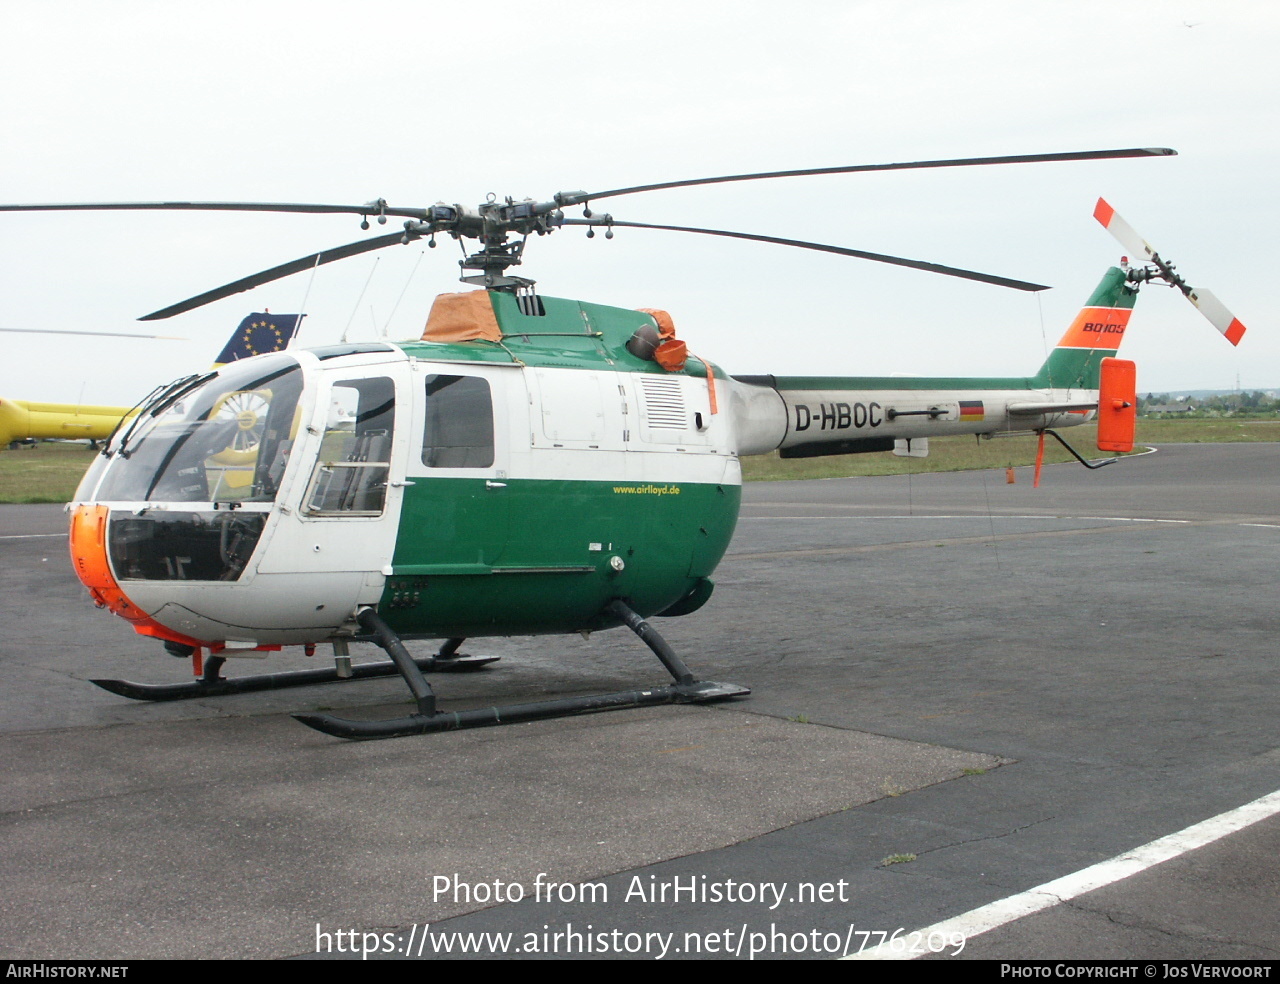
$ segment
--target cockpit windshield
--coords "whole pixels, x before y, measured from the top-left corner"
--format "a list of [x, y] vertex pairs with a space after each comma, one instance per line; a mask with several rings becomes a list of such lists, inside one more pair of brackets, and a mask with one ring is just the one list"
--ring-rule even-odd
[[106, 501], [273, 502], [298, 429], [302, 371], [294, 357], [278, 354], [233, 364], [206, 378], [199, 378], [165, 390], [139, 414], [139, 421], [108, 448], [114, 459], [95, 498]]

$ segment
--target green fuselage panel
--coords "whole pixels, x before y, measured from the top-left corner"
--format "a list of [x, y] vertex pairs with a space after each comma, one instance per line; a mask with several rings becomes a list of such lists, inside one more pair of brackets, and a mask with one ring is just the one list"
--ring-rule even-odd
[[406, 492], [392, 568], [379, 609], [400, 635], [432, 637], [536, 634], [604, 628], [618, 623], [600, 614], [611, 599], [623, 598], [644, 617], [661, 612], [691, 593], [716, 567], [731, 541], [741, 501], [741, 486], [662, 482], [508, 479], [496, 488], [482, 480], [416, 477]]

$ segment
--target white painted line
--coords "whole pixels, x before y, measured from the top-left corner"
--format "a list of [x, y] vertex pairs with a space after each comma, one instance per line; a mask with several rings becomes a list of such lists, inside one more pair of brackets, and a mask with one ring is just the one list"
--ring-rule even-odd
[[[899, 934], [927, 941], [932, 934], [962, 934], [966, 940], [1031, 914], [1048, 909], [1070, 899], [1127, 878], [1280, 813], [1280, 790], [1264, 797], [1108, 860], [1021, 893], [927, 927], [917, 934]], [[922, 953], [895, 952], [883, 943], [876, 947], [841, 959], [913, 959]]]
[[[865, 522], [881, 520], [965, 520], [986, 522], [991, 518], [984, 514], [960, 515], [893, 515], [871, 516], [829, 515], [811, 515], [802, 515], [741, 516], [739, 520], [766, 520], [771, 521], [780, 520], [845, 520], [859, 522]], [[993, 517], [1000, 520], [1055, 521], [1077, 519], [1097, 519], [1097, 517], [1074, 517], [1018, 515], [1007, 515], [1001, 514]]]
[[[882, 520], [962, 520], [985, 521], [991, 520], [1064, 521], [1187, 524], [1195, 522], [1190, 520], [1136, 517], [1045, 515], [995, 514], [930, 514], [863, 516], [839, 515], [769, 515], [741, 516], [740, 521], [755, 520], [763, 521], [788, 520], [843, 520], [859, 522]], [[1241, 525], [1268, 525], [1264, 524], [1236, 524]], [[752, 504], [757, 506], [766, 504]]]
[[11, 539], [49, 538], [54, 537], [67, 537], [68, 533], [58, 533], [56, 534], [42, 534], [20, 535], [0, 535], [0, 539], [4, 540]]

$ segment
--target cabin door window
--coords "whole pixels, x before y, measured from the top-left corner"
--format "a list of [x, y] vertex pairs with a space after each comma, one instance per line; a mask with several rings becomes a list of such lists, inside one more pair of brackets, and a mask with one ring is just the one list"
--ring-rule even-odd
[[386, 376], [336, 381], [332, 386], [327, 418], [318, 461], [304, 499], [304, 511], [310, 515], [381, 515], [385, 507], [390, 471], [395, 412], [394, 381]]

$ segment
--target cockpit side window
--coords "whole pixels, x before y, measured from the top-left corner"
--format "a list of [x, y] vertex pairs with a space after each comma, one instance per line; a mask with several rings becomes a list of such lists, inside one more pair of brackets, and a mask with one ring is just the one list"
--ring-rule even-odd
[[304, 511], [311, 515], [380, 515], [384, 508], [389, 477], [395, 412], [394, 382], [386, 377], [335, 381], [332, 389], [327, 421], [317, 465], [306, 493]]
[[426, 377], [426, 418], [423, 437], [422, 462], [430, 468], [490, 468], [494, 462], [494, 424], [492, 396], [488, 380], [477, 376], [433, 374]]

